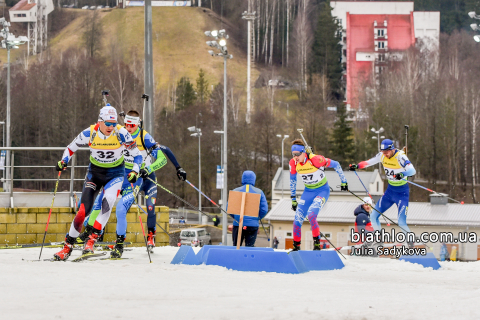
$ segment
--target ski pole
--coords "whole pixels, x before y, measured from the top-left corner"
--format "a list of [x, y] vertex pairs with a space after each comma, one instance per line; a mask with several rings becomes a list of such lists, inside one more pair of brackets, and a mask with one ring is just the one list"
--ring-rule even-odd
[[[372, 200], [373, 202], [373, 198], [366, 187], [356, 171], [354, 171], [356, 175], [361, 183], [365, 190], [368, 195]], [[388, 225], [386, 226], [390, 226], [390, 223], [386, 221], [385, 217], [383, 217], [385, 222]]]
[[[372, 207], [372, 209], [374, 209], [376, 211], [386, 219], [387, 219], [400, 228], [406, 233], [408, 232], [405, 230], [400, 226], [392, 220], [376, 209], [377, 208]], [[350, 193], [356, 197], [365, 204], [367, 204], [364, 200], [357, 195], [351, 191], [349, 190], [348, 190]]]
[[45, 241], [51, 215], [55, 198], [58, 187], [59, 182], [61, 174], [62, 171], [59, 171], [58, 174], [55, 187], [52, 201], [48, 217], [44, 235], [43, 239], [40, 253], [39, 257], [39, 261], [40, 261], [43, 248]]
[[268, 240], [269, 242], [270, 240], [270, 239], [263, 224], [263, 222], [260, 218], [260, 220], [262, 227], [263, 228]]
[[[156, 185], [175, 197], [179, 200], [188, 205], [195, 210], [199, 212], [208, 217], [210, 217], [210, 216], [191, 204], [174, 193], [164, 187], [153, 180], [151, 178], [147, 177], [147, 179], [148, 179]], [[233, 220], [237, 222], [238, 224], [238, 221], [233, 218]]]
[[[166, 233], [169, 237], [170, 239], [170, 236], [168, 232], [156, 222], [156, 225], [162, 229], [164, 233]], [[140, 210], [148, 216], [148, 213], [146, 212], [145, 211], [143, 208], [136, 203], [136, 204]], [[145, 198], [148, 199], [148, 197], [146, 194]]]
[[323, 233], [320, 233], [320, 236], [323, 236], [330, 244], [342, 257], [346, 260], [345, 256], [340, 252], [341, 251], [337, 249], [330, 241]]
[[310, 146], [308, 146], [308, 145], [305, 138], [304, 137], [302, 133], [303, 133], [303, 129], [297, 129], [297, 130], [300, 134], [302, 139], [305, 144], [305, 148], [308, 153], [313, 153], [313, 152]]
[[226, 214], [228, 214], [225, 210], [210, 198], [207, 196], [201, 191], [190, 182], [191, 181], [185, 180], [185, 182], [186, 182], [197, 191], [213, 204]]
[[464, 203], [464, 201], [459, 201], [445, 195], [432, 190], [428, 188], [422, 186], [418, 184], [417, 184], [405, 179], [402, 179], [402, 180], [414, 185], [418, 187], [428, 191], [432, 193], [436, 194], [451, 200], [455, 202], [459, 203], [463, 205]]
[[408, 150], [408, 133], [409, 125], [406, 125], [404, 126], [406, 130], [405, 135], [406, 142], [405, 145], [405, 153], [407, 156]]
[[[376, 208], [372, 207], [372, 208], [385, 218], [387, 219], [400, 228], [405, 234], [408, 233], [407, 231], [392, 220], [386, 216], [382, 213], [377, 210]], [[348, 190], [350, 193], [356, 197], [365, 204], [367, 203], [357, 195], [351, 191], [349, 190]], [[433, 249], [429, 247], [425, 242], [424, 245], [431, 250], [433, 250]]]
[[144, 228], [140, 213], [139, 209], [140, 207], [137, 202], [136, 197], [139, 194], [135, 194], [135, 189], [133, 183], [131, 183], [132, 190], [134, 198], [134, 201], [137, 206], [137, 215], [138, 215], [142, 230], [148, 255], [151, 264], [152, 262], [150, 254], [150, 251], [148, 250], [148, 246]]

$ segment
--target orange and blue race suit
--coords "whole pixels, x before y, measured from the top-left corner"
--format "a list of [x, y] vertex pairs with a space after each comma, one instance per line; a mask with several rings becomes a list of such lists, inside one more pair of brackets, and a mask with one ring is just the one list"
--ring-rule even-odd
[[338, 162], [324, 157], [320, 155], [308, 154], [304, 161], [301, 163], [291, 159], [289, 163], [290, 171], [290, 187], [292, 199], [296, 198], [297, 172], [301, 176], [305, 187], [304, 191], [298, 203], [293, 226], [293, 235], [294, 241], [301, 241], [301, 227], [307, 215], [311, 225], [312, 235], [315, 239], [319, 236], [320, 232], [319, 226], [317, 221], [317, 217], [320, 211], [328, 200], [330, 193], [330, 188], [324, 170], [327, 168], [334, 168], [339, 176], [342, 183], [347, 183], [342, 168]]

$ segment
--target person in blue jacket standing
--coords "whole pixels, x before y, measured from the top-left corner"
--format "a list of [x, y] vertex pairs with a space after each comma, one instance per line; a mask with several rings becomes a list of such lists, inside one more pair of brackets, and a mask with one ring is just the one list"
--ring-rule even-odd
[[[255, 187], [256, 177], [255, 172], [247, 170], [243, 172], [242, 179], [242, 186], [233, 190], [235, 191], [260, 194], [261, 195], [259, 209], [259, 213], [258, 218], [256, 217], [244, 216], [243, 227], [240, 244], [242, 244], [245, 239], [245, 246], [250, 247], [254, 247], [259, 227], [259, 220], [265, 217], [268, 212], [268, 206], [266, 198], [263, 191]], [[239, 215], [230, 215], [234, 220], [232, 233], [233, 245], [236, 246], [237, 244], [238, 228]]]

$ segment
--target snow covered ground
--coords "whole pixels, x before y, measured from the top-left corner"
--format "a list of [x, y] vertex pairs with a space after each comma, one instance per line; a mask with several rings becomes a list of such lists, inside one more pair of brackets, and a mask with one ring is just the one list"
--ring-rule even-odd
[[[184, 320], [201, 319], [424, 319], [480, 319], [480, 262], [465, 263], [459, 262], [441, 262], [442, 269], [435, 271], [402, 261], [359, 257], [347, 257], [346, 266], [343, 270], [313, 272], [297, 275], [238, 272], [215, 266], [205, 266], [171, 265], [170, 262], [178, 249], [173, 247], [157, 248], [150, 264], [144, 248], [136, 248], [132, 251], [125, 252], [124, 256], [133, 259], [117, 261], [89, 261], [77, 263], [49, 262], [28, 262], [21, 259], [38, 259], [39, 248], [0, 250], [0, 319], [180, 319]], [[43, 251], [42, 258], [51, 257], [58, 248], [48, 248]], [[71, 258], [80, 255], [76, 250]]]

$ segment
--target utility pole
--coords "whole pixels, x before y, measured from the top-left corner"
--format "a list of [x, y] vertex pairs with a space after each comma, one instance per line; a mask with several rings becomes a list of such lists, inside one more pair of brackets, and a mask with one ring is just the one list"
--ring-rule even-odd
[[152, 5], [151, 0], [145, 0], [144, 17], [145, 30], [144, 49], [144, 93], [148, 95], [151, 98], [145, 102], [143, 113], [143, 117], [145, 125], [145, 130], [154, 136], [155, 132], [154, 123], [154, 86], [153, 59], [152, 30]]
[[251, 0], [248, 0], [248, 12], [244, 12], [242, 15], [242, 19], [247, 20], [247, 43], [248, 41], [247, 48], [247, 105], [246, 120], [247, 124], [250, 124], [251, 120], [252, 103], [251, 102], [251, 66], [252, 58], [251, 54], [253, 49], [252, 44], [252, 30], [251, 24], [255, 17], [255, 12], [251, 13]]
[[227, 127], [228, 123], [227, 102], [227, 60], [234, 57], [228, 53], [227, 46], [227, 42], [228, 36], [224, 30], [215, 30], [211, 31], [206, 31], [205, 35], [216, 39], [213, 41], [207, 41], [206, 44], [211, 47], [220, 50], [220, 53], [215, 53], [212, 49], [207, 52], [214, 57], [224, 57], [224, 120], [224, 125], [223, 156], [224, 154], [223, 161], [224, 182], [222, 207], [224, 210], [223, 214], [222, 233], [222, 244], [227, 246], [227, 223], [226, 204], [228, 197], [227, 161], [227, 156], [228, 152], [227, 143]]

